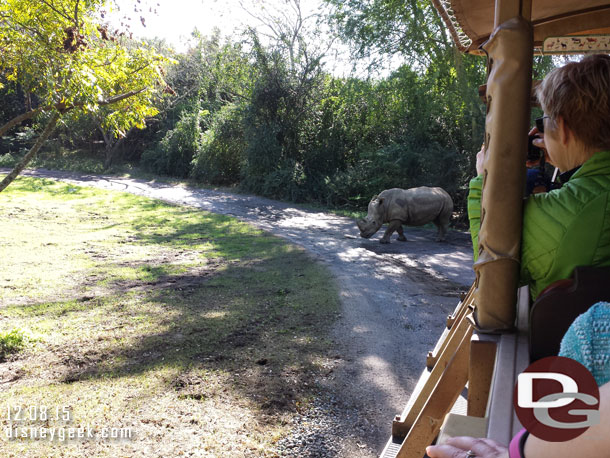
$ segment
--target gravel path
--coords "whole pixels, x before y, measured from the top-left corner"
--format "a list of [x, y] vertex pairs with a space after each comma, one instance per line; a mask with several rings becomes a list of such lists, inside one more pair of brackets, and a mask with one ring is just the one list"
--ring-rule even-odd
[[231, 215], [304, 247], [317, 260], [328, 266], [337, 281], [342, 301], [342, 313], [333, 332], [337, 364], [319, 383], [322, 395], [307, 412], [296, 417], [292, 435], [278, 443], [278, 453], [282, 456], [317, 457], [377, 457], [389, 436], [392, 418], [402, 410], [424, 366], [426, 352], [431, 350], [442, 331], [446, 317], [457, 305], [459, 293], [467, 290], [474, 279], [470, 239], [466, 233], [451, 231], [445, 243], [434, 242], [435, 231], [415, 228], [405, 230], [408, 242], [404, 243], [394, 240], [388, 245], [380, 245], [381, 229], [371, 240], [362, 239], [353, 220], [325, 213], [296, 208], [290, 204], [249, 195], [241, 195], [142, 180], [39, 170], [23, 173], [32, 176], [59, 179], [81, 185], [122, 191], [175, 203], [189, 205], [216, 213]]

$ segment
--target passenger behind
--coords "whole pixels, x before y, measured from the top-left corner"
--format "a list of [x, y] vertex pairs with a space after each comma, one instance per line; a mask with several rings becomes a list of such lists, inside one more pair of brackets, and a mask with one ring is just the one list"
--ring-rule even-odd
[[[537, 120], [537, 125], [529, 134], [540, 136], [533, 144], [545, 149], [547, 162], [559, 168], [563, 187], [549, 192], [530, 195], [524, 203], [520, 282], [529, 285], [531, 297], [535, 299], [545, 287], [558, 280], [568, 278], [577, 265], [610, 266], [610, 55], [594, 55], [553, 70], [537, 88], [537, 95], [545, 115]], [[468, 201], [468, 209], [475, 260], [477, 259], [484, 149], [477, 154], [477, 177], [471, 180]]]
[[[610, 456], [610, 302], [601, 302], [596, 304], [574, 321], [562, 339], [559, 356], [572, 358], [585, 366], [593, 375], [600, 388], [600, 423], [589, 428], [586, 432], [574, 439], [564, 442], [546, 442], [534, 436], [527, 436], [525, 431], [520, 432], [512, 441], [510, 458], [570, 458], [582, 456], [589, 458], [605, 458]], [[430, 458], [509, 458], [509, 449], [493, 440], [484, 438], [462, 437], [455, 437], [448, 440], [445, 444], [427, 447], [426, 452]]]
[[[536, 135], [531, 135], [528, 139], [528, 144], [526, 164], [527, 169], [525, 197], [528, 197], [529, 195], [543, 192], [547, 192], [554, 189], [552, 179], [546, 174], [546, 159], [544, 154], [544, 150], [534, 145], [533, 141], [537, 138]], [[560, 186], [556, 186], [558, 189]]]

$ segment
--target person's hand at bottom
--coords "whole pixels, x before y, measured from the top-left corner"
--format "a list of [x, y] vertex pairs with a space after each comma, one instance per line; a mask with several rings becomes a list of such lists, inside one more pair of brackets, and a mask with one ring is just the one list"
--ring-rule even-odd
[[504, 446], [491, 439], [484, 438], [462, 437], [449, 438], [446, 443], [442, 445], [428, 446], [425, 453], [431, 458], [472, 458], [476, 457], [483, 458], [508, 458], [508, 449]]

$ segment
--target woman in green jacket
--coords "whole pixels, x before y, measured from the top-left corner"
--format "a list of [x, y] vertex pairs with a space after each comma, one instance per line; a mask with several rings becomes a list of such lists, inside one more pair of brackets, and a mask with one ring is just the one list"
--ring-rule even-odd
[[[533, 143], [545, 150], [547, 161], [560, 169], [563, 187], [546, 193], [531, 195], [525, 200], [521, 252], [521, 283], [529, 285], [531, 297], [535, 300], [542, 290], [555, 281], [569, 277], [575, 267], [587, 265], [600, 266], [610, 265], [610, 55], [594, 55], [553, 70], [537, 88], [537, 95], [545, 115], [537, 121], [537, 125], [529, 134], [540, 137]], [[477, 177], [471, 180], [468, 207], [470, 226], [476, 261], [480, 221], [480, 205], [482, 182], [482, 163], [485, 152], [483, 148], [477, 155]]]

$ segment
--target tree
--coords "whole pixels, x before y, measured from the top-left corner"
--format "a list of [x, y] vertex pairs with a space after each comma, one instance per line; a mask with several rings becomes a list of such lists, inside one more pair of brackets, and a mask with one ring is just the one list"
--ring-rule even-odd
[[[356, 57], [373, 58], [373, 69], [376, 62], [386, 60], [391, 56], [394, 60], [403, 59], [405, 68], [400, 68], [391, 76], [398, 85], [402, 79], [406, 83], [401, 92], [409, 95], [402, 100], [411, 106], [404, 121], [409, 132], [408, 139], [409, 148], [414, 152], [428, 150], [426, 161], [422, 161], [422, 174], [431, 173], [446, 181], [437, 184], [456, 189], [474, 172], [474, 155], [483, 140], [485, 107], [479, 99], [477, 89], [485, 80], [485, 61], [482, 57], [460, 54], [431, 2], [422, 0], [324, 0], [334, 8], [330, 18], [338, 27], [340, 36], [350, 44]], [[432, 173], [435, 162], [454, 164], [451, 175], [440, 173], [440, 169]], [[464, 195], [453, 194], [457, 209], [463, 209]], [[410, 81], [415, 77], [415, 85]]]
[[384, 59], [391, 55], [400, 55], [406, 58], [410, 65], [425, 69], [433, 62], [446, 59], [454, 45], [447, 34], [445, 27], [430, 1], [426, 0], [324, 0], [334, 7], [329, 19], [337, 25], [340, 36], [352, 45], [355, 56], [372, 58], [373, 62]]
[[154, 95], [167, 89], [161, 67], [168, 61], [143, 43], [132, 43], [128, 47], [126, 35], [113, 34], [98, 20], [106, 0], [3, 0], [0, 5], [0, 81], [6, 81], [7, 87], [18, 88], [35, 100], [37, 105], [5, 122], [0, 128], [0, 137], [23, 121], [37, 117], [46, 121], [44, 129], [33, 147], [13, 170], [0, 184], [0, 191], [6, 188], [26, 166], [35, 155], [61, 119], [68, 111], [72, 115], [101, 115], [103, 109], [102, 128], [118, 137], [124, 136], [131, 127], [144, 127], [145, 119], [157, 113], [153, 103]]
[[[167, 80], [177, 94], [159, 107], [161, 112], [147, 130], [147, 137], [138, 144], [143, 147], [140, 164], [155, 173], [185, 176], [189, 174], [206, 182], [228, 184], [239, 180], [238, 166], [242, 161], [242, 152], [236, 148], [243, 143], [243, 130], [241, 120], [242, 107], [250, 100], [254, 80], [253, 67], [243, 44], [229, 39], [221, 40], [220, 31], [216, 30], [208, 37], [203, 36], [195, 29], [191, 35], [190, 47], [186, 52], [174, 56], [177, 62], [167, 73]], [[202, 143], [202, 136], [205, 131], [206, 142]]]
[[308, 182], [312, 176], [306, 168], [312, 137], [315, 133], [318, 114], [316, 108], [321, 98], [325, 78], [323, 72], [323, 59], [330, 45], [320, 34], [320, 26], [317, 14], [308, 14], [303, 9], [300, 0], [284, 0], [281, 7], [263, 9], [259, 12], [247, 11], [259, 24], [256, 29], [251, 28], [247, 31], [248, 43], [251, 47], [253, 67], [255, 77], [250, 99], [244, 112], [247, 144], [242, 184], [246, 189], [272, 196], [300, 200], [306, 197]]

